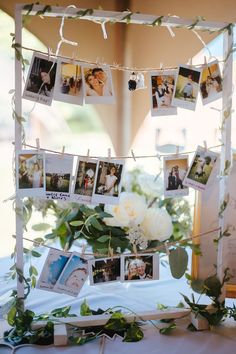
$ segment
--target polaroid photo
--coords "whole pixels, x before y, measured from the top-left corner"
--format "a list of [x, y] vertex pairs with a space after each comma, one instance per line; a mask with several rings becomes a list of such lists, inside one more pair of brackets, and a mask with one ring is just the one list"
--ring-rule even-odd
[[109, 161], [108, 159], [98, 159], [98, 165], [97, 172], [95, 178], [94, 192], [92, 198], [92, 203], [97, 204], [95, 203], [112, 204], [118, 204], [121, 190], [121, 185], [124, 167], [124, 160], [113, 160]]
[[220, 72], [219, 63], [216, 59], [215, 61], [214, 61], [203, 66], [200, 84], [200, 90], [202, 98], [203, 105], [204, 105], [211, 102], [216, 100], [222, 97], [222, 77]]
[[119, 257], [112, 257], [114, 258], [94, 259], [89, 261], [89, 272], [90, 284], [93, 285], [101, 283], [113, 282], [120, 281], [121, 277], [121, 258]]
[[156, 254], [128, 255], [123, 255], [122, 258], [121, 267], [122, 271], [121, 276], [122, 281], [146, 281], [155, 280], [159, 279], [159, 256], [156, 252]]
[[71, 198], [73, 201], [84, 204], [90, 204], [92, 200], [92, 198], [94, 187], [95, 178], [98, 164], [98, 161], [94, 159], [90, 159], [79, 157], [77, 162], [77, 166], [75, 176], [75, 181], [72, 189]]
[[82, 75], [82, 71], [81, 66], [79, 62], [65, 59], [57, 59], [57, 66], [56, 79], [53, 99], [57, 101], [67, 102], [72, 104], [83, 105], [83, 98], [84, 94], [83, 92]]
[[88, 261], [82, 258], [80, 254], [73, 252], [70, 258], [66, 264], [54, 288], [56, 291], [77, 297], [79, 293], [85, 282], [88, 276]]
[[164, 164], [163, 168], [164, 174], [164, 196], [167, 197], [172, 197], [185, 196], [189, 194], [189, 188], [183, 184], [183, 181], [185, 177], [188, 170], [188, 156], [186, 155], [176, 156], [178, 155], [170, 155], [172, 156], [164, 157], [163, 165]]
[[209, 150], [206, 150], [204, 147], [198, 146], [188, 171], [184, 179], [183, 184], [185, 185], [193, 188], [200, 191], [204, 191], [206, 189], [208, 181], [216, 164], [219, 154], [216, 153]]
[[24, 150], [17, 153], [16, 166], [16, 181], [17, 195], [21, 197], [28, 196], [45, 196], [45, 156], [44, 152], [39, 152], [35, 150]]
[[191, 110], [195, 110], [197, 100], [197, 96], [200, 88], [201, 73], [202, 69], [200, 67], [199, 69], [192, 66], [184, 65], [180, 65], [178, 69], [178, 74], [172, 101], [172, 105], [183, 108]]
[[115, 98], [112, 79], [111, 71], [109, 66], [99, 66], [91, 65], [87, 64], [82, 66], [82, 76], [84, 91], [85, 99], [85, 103], [94, 104], [115, 103]]
[[[70, 257], [71, 253], [67, 253], [56, 249], [50, 249], [46, 259], [42, 270], [36, 286], [38, 288], [44, 290], [54, 291], [54, 288], [62, 272]], [[55, 291], [57, 292], [56, 288]]]
[[66, 200], [70, 199], [70, 191], [72, 180], [73, 160], [73, 156], [64, 155], [60, 154], [45, 154], [45, 164], [46, 186], [46, 198], [54, 200]]
[[150, 82], [150, 87], [151, 109], [151, 116], [155, 116], [176, 115], [177, 113], [177, 107], [171, 105], [175, 85], [177, 76], [177, 70], [161, 70], [154, 72], [150, 72], [149, 78]]
[[53, 96], [56, 75], [57, 63], [52, 60], [48, 60], [48, 56], [34, 52], [28, 74], [23, 94], [23, 98], [39, 103], [47, 105], [51, 105]]

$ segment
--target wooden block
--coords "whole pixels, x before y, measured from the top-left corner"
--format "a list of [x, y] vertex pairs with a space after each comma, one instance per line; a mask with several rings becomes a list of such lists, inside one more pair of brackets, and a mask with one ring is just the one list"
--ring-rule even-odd
[[57, 346], [62, 346], [67, 345], [67, 331], [66, 324], [55, 324], [54, 327], [54, 345]]
[[197, 318], [195, 314], [191, 313], [191, 322], [195, 328], [199, 331], [205, 330], [209, 330], [210, 327], [208, 322], [202, 315], [198, 314], [197, 316]]

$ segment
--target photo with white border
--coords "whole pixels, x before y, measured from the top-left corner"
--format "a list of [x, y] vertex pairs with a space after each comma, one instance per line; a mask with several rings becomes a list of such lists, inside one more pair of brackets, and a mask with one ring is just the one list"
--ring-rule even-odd
[[121, 258], [116, 256], [117, 257], [98, 259], [94, 259], [89, 261], [89, 272], [90, 284], [92, 285], [110, 282], [113, 282], [120, 281], [121, 277]]
[[72, 189], [71, 196], [71, 200], [75, 201], [75, 202], [88, 204], [91, 203], [93, 194], [96, 174], [97, 170], [98, 162], [97, 160], [88, 158], [78, 157], [77, 166], [76, 168], [75, 179]]
[[79, 293], [83, 286], [88, 276], [88, 261], [82, 258], [80, 254], [76, 252], [73, 252], [70, 258], [66, 264], [56, 284], [54, 289], [60, 292], [66, 294], [77, 297]]
[[18, 152], [17, 151], [16, 168], [16, 181], [17, 195], [21, 197], [26, 196], [45, 196], [45, 188], [46, 184], [45, 179], [45, 156], [44, 152], [38, 152], [35, 150], [23, 150]]
[[177, 76], [177, 70], [161, 70], [154, 72], [150, 72], [149, 76], [150, 84], [151, 111], [151, 116], [155, 116], [176, 115], [177, 113], [177, 107], [171, 105], [175, 85]]
[[203, 66], [200, 85], [200, 89], [203, 105], [204, 105], [211, 102], [216, 100], [222, 97], [222, 78], [221, 74], [218, 60], [209, 63]]
[[82, 66], [82, 75], [83, 85], [84, 89], [85, 103], [92, 104], [100, 104], [115, 103], [115, 98], [112, 79], [111, 71], [109, 66], [98, 66], [86, 64]]
[[67, 102], [72, 104], [83, 105], [83, 95], [84, 97], [82, 78], [82, 72], [81, 65], [79, 62], [66, 59], [57, 59], [57, 66], [56, 79], [53, 99], [57, 101]]
[[98, 161], [97, 174], [96, 172], [94, 191], [92, 198], [92, 203], [97, 204], [95, 203], [112, 204], [119, 204], [119, 196], [120, 196], [122, 180], [124, 168], [124, 160], [119, 160], [111, 159], [113, 160], [105, 159], [99, 159]]
[[195, 110], [197, 99], [198, 93], [200, 89], [201, 71], [203, 70], [200, 68], [196, 68], [192, 66], [188, 65], [179, 65], [177, 78], [175, 87], [172, 101], [172, 105], [183, 108], [191, 110]]
[[47, 105], [51, 105], [53, 97], [56, 74], [57, 65], [56, 61], [48, 60], [48, 56], [34, 52], [28, 74], [22, 97], [28, 100]]
[[158, 252], [153, 254], [147, 254], [137, 255], [131, 254], [122, 256], [121, 269], [122, 270], [121, 277], [122, 281], [126, 282], [128, 281], [137, 282], [144, 281], [159, 280], [159, 256]]
[[46, 186], [46, 198], [49, 199], [62, 200], [66, 200], [70, 199], [70, 190], [72, 181], [73, 161], [73, 156], [60, 154], [51, 154], [47, 153], [45, 156], [45, 164]]
[[38, 288], [42, 290], [56, 291], [56, 289], [54, 290], [55, 285], [61, 274], [71, 255], [71, 253], [68, 253], [60, 250], [54, 249], [50, 249], [49, 251], [42, 270], [36, 286], [36, 288]]
[[183, 184], [184, 177], [185, 177], [188, 170], [188, 155], [178, 155], [180, 156], [173, 155], [164, 157], [163, 161], [164, 181], [164, 197], [172, 197], [185, 196], [189, 194], [189, 188]]
[[219, 154], [209, 150], [206, 150], [204, 147], [198, 146], [193, 159], [191, 163], [188, 171], [184, 179], [183, 184], [185, 185], [193, 188], [200, 191], [204, 191], [206, 189], [208, 181], [216, 164]]

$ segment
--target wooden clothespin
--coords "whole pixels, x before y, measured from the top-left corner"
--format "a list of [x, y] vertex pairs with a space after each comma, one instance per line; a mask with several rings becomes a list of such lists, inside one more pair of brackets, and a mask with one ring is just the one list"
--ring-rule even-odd
[[192, 56], [189, 60], [189, 66], [192, 67], [193, 66], [192, 61]]
[[137, 247], [135, 243], [133, 243], [132, 248], [133, 248], [133, 252], [136, 258], [138, 255]]
[[48, 59], [49, 62], [51, 59], [51, 54], [52, 52], [50, 47], [47, 47]]
[[168, 241], [164, 242], [164, 244], [167, 256], [171, 255], [170, 254], [169, 245], [168, 247], [168, 242], [166, 242]]
[[63, 146], [62, 149], [61, 155], [60, 156], [62, 160], [64, 157], [65, 150], [65, 146]]
[[90, 154], [90, 149], [87, 150], [86, 162], [88, 163], [89, 158]]
[[207, 144], [206, 140], [203, 141], [205, 151], [206, 153], [208, 149], [207, 148]]
[[111, 148], [108, 148], [108, 163], [112, 162], [111, 161]]
[[134, 152], [131, 148], [131, 154], [133, 158], [133, 159], [136, 163], [136, 159], [134, 153]]
[[176, 146], [176, 153], [175, 153], [178, 158], [179, 152], [179, 146]]
[[160, 62], [160, 70], [163, 70], [163, 64], [164, 63]]
[[37, 151], [39, 154], [40, 148], [40, 142], [39, 138], [36, 138], [36, 145]]
[[204, 56], [204, 65], [206, 68], [208, 64], [206, 56]]
[[86, 246], [85, 242], [84, 244], [82, 244], [81, 254], [81, 258], [84, 258], [85, 254]]

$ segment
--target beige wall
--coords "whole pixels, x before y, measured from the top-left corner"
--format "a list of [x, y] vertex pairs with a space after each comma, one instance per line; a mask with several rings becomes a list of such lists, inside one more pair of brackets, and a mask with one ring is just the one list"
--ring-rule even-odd
[[[85, 21], [77, 21], [67, 20], [65, 27], [65, 37], [79, 42], [78, 56], [82, 59], [97, 60], [107, 63], [116, 63], [133, 67], [159, 67], [161, 61], [166, 66], [175, 66], [186, 61], [197, 53], [202, 48], [202, 44], [191, 31], [180, 29], [173, 30], [177, 34], [173, 39], [166, 28], [119, 24], [107, 24], [108, 39], [104, 41], [100, 25]], [[127, 87], [128, 74], [120, 71], [113, 71], [117, 101], [115, 105], [97, 105], [96, 108], [114, 144], [117, 154], [126, 153], [149, 109], [149, 99], [148, 90], [142, 90], [130, 93]], [[96, 8], [100, 6], [105, 10], [123, 11], [129, 9], [134, 12], [138, 11], [147, 14], [166, 15], [170, 14], [192, 19], [199, 15], [204, 16], [207, 20], [233, 22], [235, 18], [235, 0], [205, 0], [192, 1], [180, 0], [163, 1], [149, 0], [132, 0], [128, 1], [122, 0], [87, 0], [73, 1], [73, 4], [83, 8]], [[54, 50], [59, 39], [58, 30], [60, 23], [59, 19], [42, 19], [34, 17], [27, 27], [32, 32], [48, 46], [52, 47]], [[10, 0], [0, 0], [0, 7], [9, 14], [13, 15], [15, 2]], [[64, 46], [61, 53], [72, 57], [73, 49], [69, 46]], [[214, 38], [213, 34], [201, 33], [202, 38], [207, 42]], [[64, 1], [58, 0], [60, 6], [70, 5], [72, 1]], [[43, 2], [49, 4], [56, 4], [53, 0]], [[17, 1], [17, 3], [25, 3], [25, 1]]]

